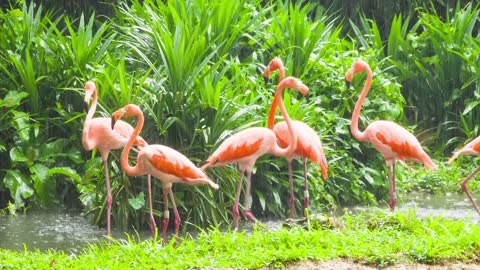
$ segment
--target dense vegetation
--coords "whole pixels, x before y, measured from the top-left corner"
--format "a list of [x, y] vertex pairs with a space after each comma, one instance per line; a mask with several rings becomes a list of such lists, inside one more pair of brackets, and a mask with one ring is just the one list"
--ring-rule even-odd
[[[319, 133], [326, 149], [330, 178], [323, 182], [318, 166], [310, 166], [312, 209], [316, 211], [346, 204], [383, 202], [388, 197], [385, 164], [379, 153], [369, 145], [359, 143], [350, 134], [350, 116], [363, 82], [361, 78], [355, 80], [352, 89], [345, 86], [344, 75], [355, 59], [362, 58], [371, 64], [375, 75], [372, 90], [362, 112], [362, 126], [376, 119], [388, 119], [401, 123], [416, 134], [440, 167], [439, 172], [425, 172], [421, 166], [410, 165], [415, 170], [399, 169], [399, 192], [417, 189], [436, 192], [460, 191], [459, 181], [476, 165], [473, 158], [461, 158], [455, 165], [447, 167], [442, 164], [453, 150], [478, 134], [476, 123], [479, 115], [480, 73], [478, 62], [480, 43], [478, 33], [479, 7], [459, 1], [457, 6], [441, 5], [433, 1], [424, 5], [394, 6], [390, 22], [375, 14], [362, 12], [362, 1], [354, 6], [336, 1], [330, 6], [312, 1], [187, 1], [134, 0], [118, 2], [100, 16], [93, 11], [62, 13], [55, 7], [13, 2], [0, 10], [0, 101], [2, 112], [0, 119], [0, 208], [35, 207], [81, 207], [100, 224], [105, 221], [105, 188], [103, 167], [98, 152], [87, 153], [81, 146], [81, 132], [85, 115], [83, 111], [83, 85], [88, 80], [95, 80], [99, 89], [101, 105], [97, 114], [106, 116], [127, 103], [138, 103], [145, 112], [147, 122], [142, 135], [147, 141], [172, 146], [200, 165], [219, 143], [232, 133], [250, 126], [265, 126], [277, 79], [265, 83], [262, 73], [272, 57], [279, 56], [285, 61], [287, 74], [299, 77], [312, 90], [309, 100], [286, 94], [285, 99], [290, 115], [307, 123]], [[209, 169], [208, 173], [220, 186], [219, 193], [202, 186], [196, 187], [177, 184], [174, 188], [183, 219], [199, 225], [229, 222], [238, 173], [234, 167]], [[257, 164], [253, 185], [254, 212], [259, 216], [286, 216], [288, 207], [288, 176], [285, 160], [265, 156]], [[114, 195], [113, 226], [142, 226], [147, 224], [145, 198], [146, 182], [144, 178], [125, 177], [118, 163], [119, 152], [114, 152], [110, 160]], [[161, 218], [161, 187], [156, 181], [154, 209]], [[302, 167], [298, 165], [296, 193], [301, 194]], [[298, 208], [304, 198], [298, 195]]]

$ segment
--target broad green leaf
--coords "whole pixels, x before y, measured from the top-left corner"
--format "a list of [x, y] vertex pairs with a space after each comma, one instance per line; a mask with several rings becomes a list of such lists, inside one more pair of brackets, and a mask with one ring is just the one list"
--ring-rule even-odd
[[10, 149], [10, 157], [13, 163], [14, 162], [26, 162], [30, 161], [28, 159], [21, 150], [22, 149], [18, 147], [14, 147]]
[[23, 205], [24, 203], [23, 199], [27, 199], [33, 195], [34, 191], [26, 182], [26, 177], [19, 172], [11, 170], [7, 170], [7, 173], [4, 179], [5, 186], [9, 189], [11, 194], [15, 201], [15, 204], [19, 205]]
[[3, 100], [0, 100], [0, 106], [10, 107], [17, 106], [19, 105], [23, 98], [27, 97], [28, 95], [28, 93], [24, 92], [13, 91], [9, 91]]
[[134, 199], [130, 198], [128, 200], [129, 204], [136, 210], [140, 209], [141, 208], [145, 205], [145, 196], [143, 192], [140, 192], [137, 197], [133, 198]]
[[74, 169], [67, 167], [56, 167], [48, 170], [48, 176], [52, 176], [56, 174], [62, 174], [68, 176], [73, 179], [78, 183], [81, 183], [81, 177]]
[[27, 142], [29, 141], [30, 137], [30, 131], [31, 127], [30, 122], [30, 118], [28, 114], [24, 112], [14, 110], [12, 112], [14, 115], [13, 123], [22, 141]]

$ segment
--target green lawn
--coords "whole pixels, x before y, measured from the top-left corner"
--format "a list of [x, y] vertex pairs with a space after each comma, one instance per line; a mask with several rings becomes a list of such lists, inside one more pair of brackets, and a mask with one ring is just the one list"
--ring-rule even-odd
[[310, 230], [299, 227], [277, 230], [270, 230], [261, 225], [251, 232], [223, 232], [216, 228], [208, 229], [195, 238], [186, 237], [163, 243], [161, 239], [137, 240], [134, 236], [127, 241], [115, 241], [90, 246], [78, 254], [69, 254], [62, 251], [51, 251], [43, 252], [26, 250], [21, 252], [0, 249], [0, 269], [174, 269], [197, 268], [256, 268], [266, 266], [281, 266], [287, 263], [304, 260], [327, 260], [337, 258], [348, 258], [362, 261], [375, 266], [384, 266], [400, 263], [417, 263], [436, 264], [444, 262], [460, 261], [470, 263], [480, 262], [480, 225], [472, 221], [451, 220], [438, 217], [418, 218], [414, 211], [407, 213], [393, 213], [380, 211], [373, 213], [364, 212], [355, 216], [347, 215], [340, 218], [328, 218], [321, 223], [313, 221]]

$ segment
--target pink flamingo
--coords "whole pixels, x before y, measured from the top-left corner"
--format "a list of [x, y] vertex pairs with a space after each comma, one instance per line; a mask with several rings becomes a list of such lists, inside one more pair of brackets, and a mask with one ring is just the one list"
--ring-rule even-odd
[[208, 159], [201, 169], [203, 170], [208, 167], [221, 166], [232, 163], [238, 163], [241, 173], [237, 188], [233, 211], [235, 224], [235, 228], [238, 228], [240, 215], [239, 212], [239, 202], [243, 178], [246, 172], [247, 176], [246, 192], [245, 190], [244, 214], [247, 219], [254, 221], [257, 220], [251, 212], [251, 197], [250, 193], [251, 187], [251, 176], [253, 168], [257, 159], [265, 154], [269, 153], [278, 156], [287, 156], [291, 154], [296, 147], [297, 141], [297, 136], [284, 105], [282, 95], [284, 88], [291, 88], [300, 91], [303, 95], [307, 95], [309, 90], [301, 81], [293, 77], [289, 77], [281, 81], [277, 88], [277, 92], [278, 98], [275, 99], [287, 124], [291, 140], [287, 148], [280, 148], [277, 144], [277, 140], [273, 131], [267, 128], [259, 127], [249, 128], [241, 131], [226, 139]]
[[[300, 158], [304, 158], [304, 172], [305, 188], [304, 192], [305, 196], [305, 209], [309, 208], [310, 201], [308, 188], [307, 163], [308, 159], [319, 164], [323, 174], [324, 179], [328, 179], [328, 165], [320, 138], [314, 130], [304, 122], [293, 120], [292, 123], [297, 135], [297, 146], [294, 152], [286, 157], [288, 162], [289, 177], [290, 185], [290, 215], [295, 216], [295, 198], [293, 185], [294, 185], [292, 166], [293, 159]], [[287, 124], [283, 121], [275, 124], [275, 118], [277, 106], [277, 102], [274, 101], [271, 107], [268, 122], [268, 128], [273, 129], [281, 147], [286, 147], [290, 141]], [[276, 56], [269, 64], [264, 73], [265, 78], [270, 78], [271, 73], [279, 70], [281, 82], [285, 77], [285, 72], [284, 65], [281, 59]]]
[[[120, 121], [113, 131], [111, 128], [111, 118], [99, 117], [93, 118], [98, 102], [98, 95], [96, 86], [94, 82], [88, 81], [84, 86], [85, 94], [84, 102], [88, 111], [84, 124], [82, 136], [82, 143], [85, 150], [90, 151], [96, 147], [99, 151], [104, 164], [106, 181], [107, 195], [107, 233], [110, 237], [111, 219], [111, 208], [113, 200], [111, 192], [111, 187], [108, 166], [108, 157], [111, 150], [123, 148], [127, 142], [134, 130], [131, 125], [123, 121]], [[150, 220], [152, 232], [154, 232], [156, 227], [152, 207], [151, 182], [150, 176], [148, 176], [148, 184], [150, 203]], [[137, 136], [135, 143], [139, 149], [149, 144], [142, 138]], [[93, 100], [91, 106], [89, 104], [92, 96], [93, 96]]]
[[382, 120], [371, 123], [362, 133], [358, 128], [361, 109], [372, 84], [373, 76], [372, 70], [366, 62], [358, 60], [346, 74], [346, 80], [349, 84], [355, 75], [362, 72], [367, 72], [367, 77], [366, 82], [359, 98], [355, 106], [352, 117], [351, 131], [354, 137], [360, 141], [372, 143], [377, 150], [383, 154], [388, 168], [388, 175], [390, 186], [390, 210], [394, 211], [396, 203], [396, 163], [397, 159], [402, 160], [410, 160], [423, 163], [426, 168], [430, 170], [436, 170], [437, 166], [425, 152], [416, 137], [404, 128], [394, 122]]
[[[447, 161], [447, 165], [453, 162], [459, 155], [480, 155], [480, 136], [479, 136], [467, 144], [462, 148], [459, 150], [454, 152], [453, 156]], [[470, 180], [480, 171], [480, 166], [464, 179], [461, 184], [462, 188], [468, 197], [476, 211], [480, 214], [480, 209], [473, 197], [467, 186]]]
[[130, 176], [152, 175], [161, 181], [163, 189], [164, 206], [163, 235], [165, 240], [169, 221], [168, 198], [169, 194], [173, 206], [175, 218], [175, 235], [177, 235], [181, 221], [176, 205], [174, 195], [172, 189], [172, 184], [178, 182], [189, 184], [207, 184], [218, 190], [218, 185], [209, 179], [207, 175], [202, 170], [197, 167], [185, 156], [172, 148], [162, 145], [148, 145], [140, 149], [137, 159], [136, 165], [132, 167], [129, 163], [129, 155], [136, 138], [140, 133], [143, 128], [144, 122], [144, 117], [143, 113], [139, 107], [133, 104], [129, 104], [113, 113], [111, 124], [112, 129], [116, 127], [119, 123], [119, 119], [123, 117], [132, 117], [136, 116], [138, 119], [138, 123], [123, 150], [121, 156], [121, 165], [126, 174]]

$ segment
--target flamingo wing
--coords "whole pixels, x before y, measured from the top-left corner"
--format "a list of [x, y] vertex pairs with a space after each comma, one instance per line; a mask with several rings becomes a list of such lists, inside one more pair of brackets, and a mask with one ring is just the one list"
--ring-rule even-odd
[[370, 124], [365, 131], [370, 141], [384, 156], [387, 162], [397, 159], [404, 160], [412, 160], [418, 162], [423, 162], [428, 169], [434, 169], [437, 167], [430, 158], [424, 151], [418, 139], [410, 132], [401, 126], [393, 122], [387, 121], [377, 121]]
[[459, 150], [455, 151], [453, 155], [447, 162], [447, 163], [451, 163], [452, 162], [460, 155], [480, 155], [480, 136], [476, 138], [468, 143], [463, 147]]
[[206, 165], [210, 166], [221, 165], [237, 162], [242, 162], [246, 160], [255, 160], [260, 156], [266, 153], [270, 150], [268, 146], [273, 142], [275, 142], [275, 136], [271, 130], [259, 127], [254, 127], [239, 132], [226, 139], [209, 158]]
[[[321, 141], [321, 140], [317, 133], [309, 126], [305, 123], [300, 121], [293, 121], [293, 125], [296, 130], [297, 136], [297, 147], [293, 154], [290, 158], [294, 158], [299, 157], [307, 158], [314, 162], [318, 163], [321, 167], [324, 178], [327, 179], [328, 177], [328, 165]], [[274, 127], [274, 131], [277, 138], [281, 147], [286, 148], [289, 144], [290, 137], [289, 135], [288, 128], [285, 121], [277, 123]]]

